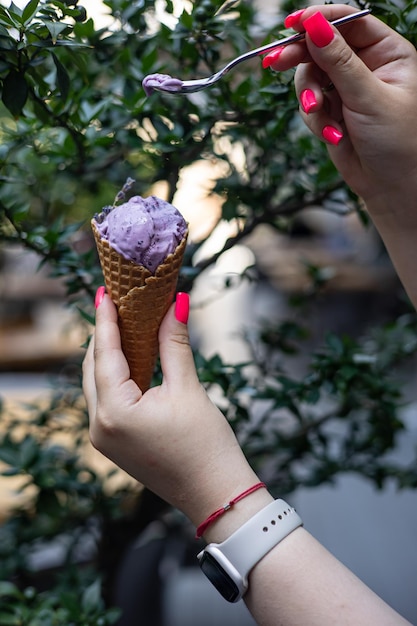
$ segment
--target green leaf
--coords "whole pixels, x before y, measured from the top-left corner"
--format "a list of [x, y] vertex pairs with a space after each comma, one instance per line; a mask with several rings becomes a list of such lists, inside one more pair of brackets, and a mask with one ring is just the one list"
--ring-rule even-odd
[[85, 124], [87, 124], [91, 122], [93, 118], [96, 118], [105, 105], [105, 103], [101, 102], [94, 104], [89, 103], [87, 100], [81, 101], [80, 113], [80, 117]]
[[18, 453], [14, 445], [7, 436], [1, 443], [0, 450], [0, 460], [13, 468], [17, 468], [19, 464]]
[[28, 97], [28, 87], [24, 75], [15, 70], [11, 70], [3, 82], [3, 86], [2, 101], [6, 107], [15, 118], [19, 117], [26, 102]]
[[44, 23], [50, 34], [54, 45], [57, 41], [59, 35], [68, 28], [67, 24], [48, 21], [45, 21]]
[[44, 124], [49, 124], [51, 118], [48, 112], [42, 105], [35, 101], [33, 104], [34, 111], [38, 120]]
[[95, 27], [93, 19], [89, 18], [84, 22], [77, 22], [74, 26], [74, 33], [77, 38], [87, 38], [92, 37], [95, 33]]
[[407, 12], [406, 18], [407, 24], [409, 24], [414, 25], [417, 21], [417, 7], [414, 7], [408, 14]]
[[3, 626], [21, 626], [22, 622], [20, 616], [16, 615], [9, 615], [5, 613], [1, 612], [3, 613], [0, 613], [0, 624]]
[[15, 21], [6, 10], [5, 8], [0, 6], [0, 23], [4, 24], [4, 25], [13, 27], [14, 28], [18, 28], [19, 26], [19, 22]]
[[101, 584], [99, 580], [96, 580], [87, 588], [83, 594], [81, 604], [84, 611], [88, 614], [94, 613], [100, 608], [101, 604]]
[[57, 78], [57, 84], [59, 88], [60, 92], [61, 98], [64, 102], [67, 100], [69, 93], [70, 87], [71, 81], [70, 83], [70, 78], [66, 69], [56, 56], [55, 54], [52, 54], [53, 60], [56, 68]]
[[329, 347], [334, 353], [338, 355], [338, 356], [343, 354], [343, 343], [340, 337], [336, 335], [330, 333], [327, 337], [327, 343]]
[[20, 475], [21, 473], [20, 469], [14, 468], [15, 467], [7, 469], [1, 471], [0, 474], [2, 476], [7, 477]]
[[20, 446], [20, 461], [22, 469], [28, 469], [30, 466], [37, 458], [39, 454], [39, 445], [36, 441], [32, 436], [27, 436], [22, 442]]
[[22, 11], [22, 9], [12, 2], [9, 7], [8, 12], [10, 16], [14, 21], [14, 22], [20, 26], [23, 24]]
[[82, 309], [81, 307], [77, 306], [77, 310], [78, 310], [82, 318], [86, 320], [89, 324], [94, 325], [95, 325], [95, 317], [91, 315], [87, 312]]
[[71, 39], [65, 40], [67, 39], [60, 39], [53, 43], [58, 47], [80, 48], [86, 49], [91, 48], [93, 47], [82, 42], [78, 42], [74, 41]]
[[19, 599], [23, 597], [21, 592], [20, 591], [17, 587], [17, 586], [10, 582], [6, 581], [0, 581], [0, 597], [12, 597], [19, 598]]
[[24, 25], [28, 25], [32, 18], [36, 13], [39, 5], [39, 0], [30, 0], [28, 4], [24, 7], [22, 15], [22, 17]]

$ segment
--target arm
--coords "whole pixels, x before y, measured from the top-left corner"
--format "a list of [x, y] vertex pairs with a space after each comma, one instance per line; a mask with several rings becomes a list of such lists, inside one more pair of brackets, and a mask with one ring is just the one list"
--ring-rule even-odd
[[[162, 386], [152, 388], [143, 394], [129, 377], [129, 368], [121, 350], [116, 308], [106, 295], [97, 310], [95, 336], [90, 345], [84, 363], [84, 389], [90, 417], [90, 434], [93, 445], [139, 481], [186, 514], [196, 526], [215, 510], [259, 480], [247, 462], [226, 419], [212, 403], [199, 383], [195, 369], [186, 324], [176, 319], [174, 306], [167, 314], [160, 331], [160, 351], [163, 379]], [[256, 621], [263, 626], [312, 626], [357, 625], [400, 626], [407, 623], [362, 583], [302, 528], [298, 528], [273, 549], [252, 570], [245, 600]], [[207, 541], [221, 542], [274, 499], [263, 488], [242, 500], [206, 530], [205, 537]]]
[[[335, 19], [355, 9], [338, 4], [319, 7], [311, 7], [288, 18], [286, 23], [298, 30], [307, 30], [306, 43], [293, 45], [264, 59], [264, 65], [280, 71], [298, 65], [295, 80], [296, 93], [301, 103], [300, 112], [306, 124], [314, 134], [323, 139], [323, 129], [330, 127], [342, 134], [327, 138], [330, 157], [351, 189], [363, 198], [369, 213], [384, 242], [399, 275], [413, 303], [417, 307], [417, 282], [415, 269], [417, 262], [417, 134], [417, 53], [414, 47], [397, 33], [373, 16], [362, 18], [338, 31], [317, 15], [317, 9], [329, 20]], [[335, 89], [327, 91], [328, 83], [333, 83]]]

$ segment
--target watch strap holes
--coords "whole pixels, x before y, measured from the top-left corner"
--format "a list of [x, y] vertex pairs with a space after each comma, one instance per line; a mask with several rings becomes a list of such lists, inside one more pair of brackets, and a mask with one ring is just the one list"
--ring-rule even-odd
[[[287, 516], [291, 515], [291, 513], [295, 513], [297, 511], [293, 508], [289, 507], [288, 509], [277, 515], [277, 520], [282, 521]], [[276, 526], [277, 522], [274, 518], [270, 522], [271, 527], [272, 526]], [[266, 533], [270, 530], [268, 526], [264, 526], [262, 529], [263, 532]]]

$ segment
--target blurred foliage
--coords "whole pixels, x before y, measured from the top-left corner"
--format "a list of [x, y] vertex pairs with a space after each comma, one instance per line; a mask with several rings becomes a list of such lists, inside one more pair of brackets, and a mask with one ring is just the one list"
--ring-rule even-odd
[[115, 623], [121, 613], [117, 609], [105, 610], [103, 603], [99, 581], [94, 582], [86, 587], [82, 593], [72, 591], [69, 585], [62, 589], [46, 595], [38, 594], [34, 587], [27, 587], [22, 591], [14, 584], [3, 580], [0, 584], [0, 598], [2, 602], [0, 612], [0, 619], [3, 626], [16, 626], [20, 625], [31, 626], [77, 625], [88, 626], [106, 626]]
[[250, 366], [256, 365], [259, 374], [254, 378], [247, 373], [248, 364], [227, 367], [217, 355], [206, 360], [200, 354], [197, 358], [200, 378], [209, 387], [219, 387], [227, 400], [226, 415], [233, 425], [246, 455], [276, 496], [293, 492], [298, 487], [313, 487], [332, 480], [342, 472], [353, 472], [367, 477], [378, 487], [382, 487], [387, 479], [394, 479], [399, 488], [417, 486], [417, 460], [396, 463], [390, 457], [398, 436], [405, 427], [399, 416], [401, 394], [398, 381], [393, 376], [397, 363], [417, 352], [417, 316], [405, 314], [395, 321], [373, 331], [366, 337], [359, 339], [329, 333], [323, 346], [311, 354], [302, 377], [288, 375], [288, 363], [299, 355], [309, 334], [306, 327], [293, 319], [265, 325], [257, 335], [246, 338], [253, 349]]
[[[291, 72], [262, 71], [257, 60], [242, 65], [210, 90], [184, 98], [158, 94], [146, 99], [140, 83], [146, 74], [161, 72], [186, 79], [207, 75], [250, 47], [276, 40], [282, 33], [283, 16], [301, 4], [287, 0], [267, 26], [260, 25], [255, 5], [249, 1], [200, 0], [195, 2], [106, 0], [107, 24], [98, 28], [78, 0], [31, 0], [22, 8], [13, 3], [0, 7], [0, 242], [35, 251], [54, 277], [64, 280], [69, 300], [88, 321], [93, 315], [92, 300], [102, 277], [94, 249], [79, 247], [80, 234], [89, 237], [88, 219], [111, 198], [129, 176], [139, 181], [135, 192], [146, 195], [157, 181], [165, 181], [167, 200], [173, 200], [183, 169], [199, 160], [224, 167], [213, 191], [222, 198], [222, 220], [235, 221], [238, 228], [219, 252], [193, 263], [193, 258], [206, 239], [190, 244], [182, 273], [182, 289], [192, 290], [195, 279], [225, 252], [263, 224], [279, 231], [290, 231], [294, 217], [314, 205], [342, 214], [357, 211], [366, 222], [357, 199], [347, 190], [327, 156], [326, 148], [308, 133], [300, 123]], [[399, 380], [393, 378], [398, 366], [417, 351], [416, 314], [409, 313], [359, 339], [329, 334], [322, 348], [309, 353], [308, 307], [327, 282], [322, 268], [308, 267], [312, 290], [298, 298], [291, 320], [270, 320], [261, 328], [248, 330], [246, 339], [253, 353], [251, 364], [228, 365], [218, 356], [206, 359], [196, 352], [198, 371], [207, 389], [221, 391], [221, 407], [231, 422], [251, 462], [279, 495], [332, 480], [341, 472], [358, 472], [380, 487], [390, 478], [400, 487], [417, 487], [417, 464], [398, 464], [390, 454], [405, 427], [398, 414], [403, 402]], [[61, 386], [45, 405], [26, 407], [25, 429], [21, 419], [2, 406], [1, 417], [7, 428], [0, 442], [2, 476], [21, 476], [24, 502], [0, 528], [1, 624], [111, 624], [118, 618], [104, 601], [100, 580], [109, 576], [99, 557], [102, 528], [128, 521], [132, 509], [125, 505], [138, 493], [130, 484], [110, 492], [105, 487], [110, 476], [96, 475], [81, 454], [87, 444], [87, 420], [78, 379]], [[43, 544], [62, 539], [65, 545], [65, 578], [55, 577], [46, 590], [36, 589], [31, 557]], [[403, 2], [370, 2], [372, 12], [417, 44], [417, 2]], [[79, 568], [79, 544], [88, 535], [95, 546], [86, 565]], [[286, 364], [302, 353], [308, 362], [299, 378], [289, 375]], [[255, 278], [248, 271], [241, 280]]]

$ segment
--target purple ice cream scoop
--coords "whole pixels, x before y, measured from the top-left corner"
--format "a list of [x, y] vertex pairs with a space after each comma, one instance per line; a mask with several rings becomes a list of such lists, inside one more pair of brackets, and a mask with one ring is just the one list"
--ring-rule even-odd
[[170, 75], [160, 74], [152, 74], [145, 77], [142, 82], [142, 85], [146, 94], [148, 97], [156, 90], [161, 86], [167, 91], [174, 93], [178, 91], [181, 87], [183, 81], [177, 78], [171, 77]]
[[187, 224], [179, 211], [172, 205], [165, 201], [154, 196], [143, 198], [139, 196], [133, 196], [128, 202], [112, 208], [105, 209], [95, 217], [95, 223], [101, 237], [109, 242], [110, 246], [125, 258], [145, 267], [154, 275], [158, 266], [162, 264], [168, 255], [173, 253], [187, 232]]

